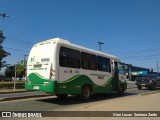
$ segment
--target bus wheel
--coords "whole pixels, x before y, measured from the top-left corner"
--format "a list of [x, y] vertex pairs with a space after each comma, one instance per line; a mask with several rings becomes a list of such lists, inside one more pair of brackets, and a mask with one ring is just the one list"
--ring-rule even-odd
[[81, 91], [81, 98], [84, 100], [86, 100], [90, 98], [91, 96], [91, 87], [89, 86], [84, 86]]
[[56, 94], [57, 97], [61, 99], [67, 98], [68, 96], [68, 94]]
[[118, 93], [119, 96], [123, 96], [124, 94], [124, 86], [122, 84], [119, 86]]
[[152, 90], [155, 90], [157, 86], [157, 84], [155, 82], [151, 87]]
[[139, 85], [137, 86], [139, 90], [143, 89], [141, 88], [143, 87]]

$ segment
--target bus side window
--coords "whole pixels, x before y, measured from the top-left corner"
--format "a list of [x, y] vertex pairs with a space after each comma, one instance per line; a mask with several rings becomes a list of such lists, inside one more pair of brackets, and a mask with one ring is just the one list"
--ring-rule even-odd
[[125, 67], [122, 63], [118, 63], [118, 66], [119, 74], [121, 74], [125, 75]]
[[68, 67], [69, 65], [69, 59], [66, 57], [62, 57], [61, 61], [61, 65], [64, 66]]
[[65, 67], [76, 68], [80, 68], [80, 52], [79, 51], [68, 48], [62, 47], [60, 48], [59, 61], [60, 66]]
[[81, 65], [83, 69], [93, 70], [97, 70], [97, 60], [96, 55], [91, 54], [83, 52], [81, 52]]
[[97, 55], [98, 69], [99, 71], [110, 72], [111, 72], [110, 59], [104, 57], [98, 56]]

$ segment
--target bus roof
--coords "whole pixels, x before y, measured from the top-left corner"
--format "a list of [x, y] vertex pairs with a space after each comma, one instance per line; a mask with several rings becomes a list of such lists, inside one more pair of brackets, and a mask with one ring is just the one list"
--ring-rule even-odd
[[77, 48], [81, 50], [84, 50], [89, 52], [94, 53], [98, 55], [106, 56], [113, 59], [114, 60], [119, 61], [120, 63], [120, 59], [117, 57], [113, 55], [108, 54], [98, 51], [87, 48], [77, 45], [73, 44], [67, 40], [66, 40], [59, 38], [54, 38], [41, 42], [37, 43], [35, 46], [43, 44], [45, 44], [49, 43], [54, 42], [62, 44], [71, 46]]

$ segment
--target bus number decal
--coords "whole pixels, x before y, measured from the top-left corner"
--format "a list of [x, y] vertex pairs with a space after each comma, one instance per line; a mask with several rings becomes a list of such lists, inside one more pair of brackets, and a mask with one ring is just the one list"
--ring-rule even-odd
[[41, 62], [50, 62], [50, 58], [43, 58], [42, 57]]

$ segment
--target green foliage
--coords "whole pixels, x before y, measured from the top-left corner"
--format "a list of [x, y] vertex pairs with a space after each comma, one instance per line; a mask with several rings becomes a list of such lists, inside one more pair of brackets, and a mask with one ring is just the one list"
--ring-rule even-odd
[[[0, 89], [13, 89], [14, 87], [14, 83], [12, 82], [0, 82]], [[16, 89], [23, 89], [25, 84], [23, 80], [22, 82], [16, 82]]]
[[2, 31], [0, 31], [0, 44], [2, 44], [5, 38], [3, 35]]
[[3, 35], [2, 31], [0, 31], [0, 69], [3, 67], [7, 66], [6, 61], [2, 61], [3, 59], [4, 58], [8, 56], [9, 55], [11, 54], [7, 52], [3, 49], [2, 44], [5, 38]]
[[14, 66], [10, 66], [6, 68], [5, 72], [5, 76], [11, 78], [15, 76], [15, 66], [13, 65]]
[[[26, 69], [24, 64], [19, 63], [17, 64], [16, 65], [16, 77], [23, 77], [25, 72], [25, 68]], [[11, 78], [15, 76], [15, 65], [14, 65], [7, 67], [5, 71], [5, 76], [6, 76]]]
[[16, 68], [17, 72], [17, 76], [22, 77], [24, 76], [25, 70], [25, 65], [23, 64], [19, 64], [16, 66], [17, 70]]

